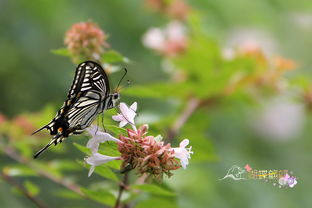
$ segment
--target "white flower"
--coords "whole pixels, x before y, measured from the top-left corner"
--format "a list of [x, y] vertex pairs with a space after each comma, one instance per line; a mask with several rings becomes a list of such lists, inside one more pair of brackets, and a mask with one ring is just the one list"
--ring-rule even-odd
[[183, 168], [186, 169], [186, 166], [189, 164], [188, 159], [192, 158], [189, 156], [194, 153], [191, 150], [192, 147], [187, 148], [185, 147], [189, 144], [189, 140], [188, 139], [184, 139], [180, 144], [178, 148], [172, 148], [174, 151], [174, 156], [179, 159]]
[[103, 155], [99, 153], [96, 152], [89, 157], [85, 158], [85, 160], [89, 165], [90, 163], [91, 167], [89, 171], [88, 176], [89, 177], [91, 176], [95, 169], [95, 167], [108, 162], [113, 160], [117, 160], [121, 158], [119, 157], [114, 157]]
[[93, 137], [88, 141], [87, 146], [87, 147], [91, 149], [92, 154], [96, 153], [98, 150], [99, 144], [108, 141], [122, 142], [120, 140], [116, 138], [105, 132], [102, 132], [97, 126], [93, 125], [88, 128], [87, 129], [88, 133]]
[[166, 30], [164, 31], [166, 35], [168, 40], [171, 41], [184, 41], [186, 37], [186, 29], [184, 25], [181, 22], [177, 21], [171, 21], [166, 28]]
[[120, 114], [113, 116], [112, 117], [113, 120], [120, 122], [119, 125], [121, 128], [128, 124], [132, 125], [133, 129], [136, 130], [135, 126], [134, 125], [134, 119], [136, 115], [137, 105], [137, 103], [135, 102], [129, 107], [124, 103], [120, 103], [120, 107], [119, 107], [121, 112]]
[[165, 37], [162, 30], [159, 28], [150, 28], [144, 35], [142, 41], [144, 45], [145, 46], [152, 49], [161, 50], [165, 47]]

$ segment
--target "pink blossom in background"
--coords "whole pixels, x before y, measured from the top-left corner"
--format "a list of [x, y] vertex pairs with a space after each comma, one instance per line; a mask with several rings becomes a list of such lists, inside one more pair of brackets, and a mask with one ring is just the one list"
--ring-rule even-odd
[[148, 48], [150, 48], [164, 55], [173, 56], [184, 51], [186, 48], [187, 44], [186, 29], [184, 25], [180, 22], [178, 21], [173, 21], [168, 24], [166, 28], [163, 29], [159, 28], [152, 28], [147, 31], [144, 35], [142, 39], [143, 45]]

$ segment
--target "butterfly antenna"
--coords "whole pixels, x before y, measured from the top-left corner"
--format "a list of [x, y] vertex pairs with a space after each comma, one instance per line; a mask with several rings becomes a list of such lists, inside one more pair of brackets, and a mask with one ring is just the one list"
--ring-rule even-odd
[[115, 88], [118, 89], [122, 81], [126, 75], [128, 71], [126, 70], [128, 69], [124, 68], [125, 72], [122, 77], [118, 83], [117, 87]]

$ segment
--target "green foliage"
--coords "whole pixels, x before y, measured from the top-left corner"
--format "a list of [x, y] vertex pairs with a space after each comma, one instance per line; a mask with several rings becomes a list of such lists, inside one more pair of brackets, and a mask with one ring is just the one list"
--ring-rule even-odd
[[[149, 118], [149, 135], [160, 135], [168, 142], [167, 132], [182, 117], [190, 97], [203, 101], [199, 107], [187, 118], [170, 143], [174, 148], [185, 138], [189, 139], [194, 153], [186, 170], [180, 169], [170, 178], [165, 180], [168, 186], [159, 183], [136, 185], [137, 175], [129, 173], [129, 189], [125, 190], [122, 201], [139, 208], [216, 207], [220, 208], [235, 207], [253, 207], [257, 203], [265, 207], [309, 207], [312, 203], [309, 190], [312, 185], [309, 180], [302, 180], [310, 177], [310, 114], [305, 114], [301, 132], [289, 139], [265, 138], [257, 133], [258, 109], [261, 104], [282, 96], [289, 96], [308, 113], [311, 109], [303, 107], [310, 104], [308, 93], [311, 88], [310, 52], [311, 48], [311, 30], [298, 19], [307, 16], [312, 7], [309, 3], [280, 0], [264, 1], [260, 0], [250, 1], [243, 0], [231, 1], [187, 1], [193, 10], [185, 21], [188, 39], [186, 51], [173, 56], [160, 56], [148, 49], [142, 47], [142, 35], [149, 27], [162, 26], [169, 22], [168, 18], [142, 8], [142, 1], [105, 1], [89, 2], [83, 6], [65, 1], [39, 3], [22, 0], [17, 2], [1, 4], [2, 14], [0, 33], [2, 66], [0, 70], [1, 96], [0, 109], [0, 169], [25, 188], [31, 195], [42, 199], [51, 207], [91, 207], [114, 206], [120, 181], [123, 175], [119, 174], [122, 161], [116, 160], [95, 168], [95, 174], [101, 177], [87, 177], [88, 166], [82, 159], [92, 153], [83, 145], [90, 137], [82, 136], [71, 136], [61, 144], [52, 147], [40, 158], [33, 160], [32, 156], [36, 150], [52, 138], [45, 130], [32, 137], [31, 131], [48, 123], [64, 100], [74, 73], [74, 68], [69, 59], [63, 59], [59, 56], [74, 58], [65, 47], [50, 51], [57, 56], [46, 53], [52, 49], [62, 45], [64, 32], [75, 22], [92, 19], [110, 36], [109, 43], [113, 49], [104, 51], [99, 60], [111, 68], [127, 64], [128, 73], [126, 78], [134, 84], [121, 90], [122, 102], [131, 103], [138, 100], [138, 112], [137, 123], [145, 123]], [[259, 30], [270, 33], [276, 39], [273, 46], [278, 46], [278, 53], [287, 55], [298, 62], [298, 70], [277, 76], [276, 88], [266, 82], [275, 64], [271, 54], [266, 54], [265, 62], [254, 55], [240, 55], [229, 60], [224, 58], [222, 52], [234, 40], [233, 35], [242, 27], [247, 33]], [[247, 183], [218, 181], [232, 164], [243, 165], [248, 162], [256, 168], [280, 167], [292, 170], [299, 175], [298, 186], [290, 190], [279, 190], [264, 183]], [[8, 182], [0, 180], [0, 195], [1, 207], [34, 207], [19, 191], [16, 196]], [[104, 125], [106, 130], [117, 138], [128, 133], [125, 129], [117, 127], [117, 123], [110, 121], [114, 110], [105, 112]], [[100, 144], [99, 153], [111, 156], [120, 156], [117, 145], [114, 141]], [[80, 189], [86, 197], [67, 189], [66, 185]], [[115, 86], [116, 74], [110, 74], [111, 86]], [[204, 101], [217, 97], [217, 102], [208, 104]], [[171, 65], [171, 71], [162, 70], [167, 63]], [[270, 45], [270, 38], [267, 39], [264, 45]]]
[[30, 181], [26, 180], [24, 183], [24, 186], [29, 194], [32, 196], [34, 196], [38, 195], [40, 191], [39, 187]]
[[90, 190], [86, 188], [81, 188], [81, 191], [88, 197], [97, 201], [101, 203], [109, 206], [113, 206], [116, 200], [114, 195], [108, 191], [106, 190]]
[[133, 190], [134, 189], [137, 189], [144, 192], [156, 195], [165, 196], [175, 196], [176, 194], [169, 190], [167, 190], [157, 185], [153, 184], [142, 184], [140, 185], [135, 185], [131, 186]]
[[101, 61], [104, 63], [117, 63], [122, 62], [127, 63], [130, 61], [125, 57], [124, 57], [118, 52], [114, 50], [109, 50], [104, 53], [103, 54], [101, 58]]
[[62, 56], [71, 57], [71, 55], [70, 51], [66, 48], [62, 48], [58, 49], [51, 50], [51, 51], [53, 54]]

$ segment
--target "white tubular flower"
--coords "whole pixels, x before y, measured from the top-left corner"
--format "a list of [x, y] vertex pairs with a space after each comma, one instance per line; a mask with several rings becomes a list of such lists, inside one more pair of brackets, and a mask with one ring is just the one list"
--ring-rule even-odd
[[92, 137], [88, 142], [87, 145], [87, 147], [91, 150], [92, 154], [98, 152], [99, 144], [108, 141], [122, 142], [120, 140], [116, 138], [105, 132], [102, 132], [97, 126], [93, 125], [86, 129], [88, 132]]
[[172, 148], [174, 151], [174, 157], [178, 158], [179, 159], [181, 164], [184, 169], [186, 169], [186, 167], [189, 163], [189, 161], [187, 161], [191, 158], [190, 155], [194, 153], [191, 150], [192, 147], [187, 148], [185, 147], [189, 144], [189, 140], [188, 139], [184, 139], [180, 144], [178, 148]]
[[121, 158], [119, 157], [114, 157], [103, 155], [99, 153], [96, 152], [89, 157], [85, 158], [85, 161], [89, 164], [91, 165], [88, 175], [89, 178], [95, 170], [95, 167], [108, 162], [114, 160], [118, 160]]
[[136, 128], [134, 123], [134, 119], [136, 115], [137, 105], [137, 103], [135, 102], [129, 107], [124, 103], [120, 103], [120, 106], [119, 106], [121, 113], [117, 115], [113, 116], [112, 115], [112, 119], [118, 122], [120, 122], [119, 125], [120, 129], [129, 123], [136, 132]]

